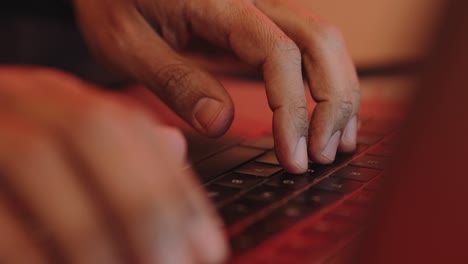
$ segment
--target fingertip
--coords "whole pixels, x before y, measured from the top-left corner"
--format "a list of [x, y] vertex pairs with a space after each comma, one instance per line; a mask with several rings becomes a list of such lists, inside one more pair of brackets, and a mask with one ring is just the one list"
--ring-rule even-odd
[[343, 132], [339, 146], [338, 150], [341, 152], [353, 152], [356, 148], [357, 135], [358, 127], [358, 123], [357, 116], [353, 116], [348, 122]]
[[174, 151], [176, 158], [180, 158], [184, 161], [187, 153], [187, 143], [185, 137], [182, 132], [178, 129], [173, 127], [165, 126], [163, 126], [159, 128], [159, 135], [172, 151]]
[[293, 158], [294, 160], [294, 164], [296, 165], [293, 171], [297, 173], [304, 173], [308, 168], [308, 162], [307, 145], [307, 141], [304, 135], [298, 140], [296, 147]]
[[202, 263], [213, 264], [224, 263], [229, 255], [229, 249], [227, 245], [227, 240], [226, 236], [222, 230], [220, 222], [217, 218], [214, 219], [210, 217], [205, 218], [203, 217], [198, 221], [194, 221], [191, 227], [190, 231], [194, 249], [195, 250], [194, 254], [196, 255], [198, 260]]
[[281, 141], [275, 139], [275, 147], [276, 155], [280, 163], [285, 170], [289, 173], [294, 174], [298, 174], [305, 173], [308, 168], [307, 140], [306, 140], [305, 136], [301, 136], [297, 141], [295, 145], [294, 144], [285, 144], [285, 140]]
[[336, 154], [341, 137], [341, 133], [340, 131], [336, 131], [330, 138], [324, 147], [318, 149], [314, 148], [315, 149], [310, 149], [309, 152], [311, 156], [314, 161], [320, 164], [330, 164], [334, 162], [336, 155]]
[[232, 102], [223, 102], [219, 100], [208, 97], [202, 97], [196, 104], [194, 108], [194, 118], [193, 123], [195, 127], [202, 133], [210, 137], [218, 137], [222, 135], [227, 131], [231, 124], [234, 118], [234, 110]]

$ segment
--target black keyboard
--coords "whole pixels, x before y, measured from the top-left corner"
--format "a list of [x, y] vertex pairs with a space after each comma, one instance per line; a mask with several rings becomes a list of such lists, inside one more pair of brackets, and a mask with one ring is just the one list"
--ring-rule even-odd
[[338, 154], [334, 163], [330, 165], [309, 164], [308, 173], [296, 175], [285, 172], [274, 155], [272, 135], [266, 135], [255, 140], [242, 143], [207, 158], [195, 166], [202, 180], [209, 196], [215, 204], [226, 226], [231, 242], [234, 263], [312, 263], [321, 262], [332, 255], [350, 239], [359, 234], [366, 225], [366, 221], [376, 195], [382, 184], [382, 175], [388, 157], [392, 155], [395, 144], [394, 135], [387, 135], [388, 128], [377, 130], [375, 124], [360, 132], [358, 138], [358, 147], [353, 154]]

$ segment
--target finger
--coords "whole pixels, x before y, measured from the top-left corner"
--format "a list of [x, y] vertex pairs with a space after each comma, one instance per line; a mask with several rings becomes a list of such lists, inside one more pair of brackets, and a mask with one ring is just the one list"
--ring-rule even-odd
[[186, 171], [188, 172], [180, 175], [185, 176], [181, 180], [187, 195], [187, 199], [193, 202], [194, 211], [197, 212], [198, 217], [195, 218], [195, 221], [190, 221], [188, 225], [189, 238], [191, 242], [191, 248], [195, 259], [199, 261], [195, 263], [223, 263], [229, 255], [229, 249], [226, 242], [227, 240], [227, 235], [225, 231], [223, 222], [214, 209], [207, 195], [201, 194], [205, 191], [201, 187], [201, 183], [195, 180], [193, 172]]
[[[122, 0], [114, 1], [112, 6], [102, 1], [87, 0], [76, 2], [80, 23], [88, 40], [100, 56], [120, 70], [143, 82], [180, 116], [199, 131], [209, 136], [218, 136], [224, 133], [231, 124], [234, 114], [234, 109], [231, 99], [221, 84], [205, 72], [193, 66], [171, 49], [165, 41], [159, 37], [133, 5]], [[101, 28], [106, 28], [106, 30], [97, 29], [96, 24]]]
[[312, 96], [318, 103], [312, 116], [309, 133], [310, 137], [309, 154], [314, 160], [323, 163], [333, 162], [338, 146], [344, 151], [353, 151], [356, 145], [357, 116], [359, 109], [359, 86], [355, 70], [346, 48], [341, 34], [337, 29], [311, 14], [293, 1], [267, 0], [255, 0], [255, 5], [272, 19], [299, 47], [303, 54], [303, 62]]
[[[128, 245], [132, 251], [137, 262], [149, 263], [189, 263], [192, 254], [188, 242], [187, 221], [196, 221], [197, 217], [193, 208], [193, 202], [186, 198], [186, 190], [180, 182], [181, 163], [172, 159], [171, 150], [165, 147], [165, 139], [156, 137], [151, 141], [147, 140], [148, 132], [142, 133], [147, 127], [142, 128], [140, 123], [135, 121], [135, 112], [129, 111], [114, 103], [105, 103], [93, 111], [96, 115], [88, 117], [87, 125], [78, 131], [68, 131], [72, 137], [68, 141], [76, 151], [75, 156], [78, 163], [82, 164], [93, 175], [92, 180], [95, 188], [101, 192], [105, 198], [105, 205], [127, 240]], [[212, 224], [208, 223], [198, 228], [204, 228]]]
[[[144, 138], [153, 143], [154, 149], [164, 150], [169, 161], [175, 161], [176, 169], [178, 172], [174, 174], [176, 184], [180, 186], [186, 201], [190, 201], [192, 209], [189, 209], [196, 215], [186, 220], [185, 225], [187, 228], [187, 233], [190, 241], [187, 246], [192, 249], [192, 257], [195, 263], [222, 263], [226, 258], [228, 250], [226, 244], [226, 239], [222, 228], [222, 223], [207, 198], [202, 193], [201, 183], [195, 180], [193, 173], [189, 170], [179, 171], [181, 168], [185, 168], [185, 160], [186, 144], [182, 134], [176, 129], [153, 124], [144, 118], [139, 118], [137, 127], [142, 133]], [[158, 155], [158, 152], [153, 155]]]
[[294, 173], [304, 172], [307, 168], [307, 142], [308, 114], [301, 70], [301, 55], [300, 51], [293, 41], [288, 38], [276, 25], [248, 1], [202, 1], [198, 2], [187, 2], [187, 16], [191, 23], [194, 33], [233, 51], [243, 60], [262, 69], [266, 86], [268, 101], [273, 113], [273, 131], [277, 156], [287, 170]]
[[27, 232], [25, 227], [20, 224], [21, 222], [18, 218], [12, 211], [8, 202], [3, 195], [0, 195], [0, 233], [2, 234], [0, 237], [0, 263], [20, 263], [43, 264], [47, 263], [46, 258], [35, 243], [34, 239]]
[[120, 263], [111, 238], [101, 220], [100, 214], [94, 210], [93, 203], [81, 187], [74, 173], [63, 158], [62, 154], [55, 141], [48, 137], [46, 133], [31, 126], [17, 118], [2, 115], [0, 119], [1, 133], [0, 148], [7, 151], [0, 153], [0, 166], [5, 179], [8, 184], [17, 195], [21, 199], [36, 218], [42, 229], [40, 232], [47, 235], [46, 239], [50, 239], [63, 252], [58, 252], [67, 262], [78, 263]]

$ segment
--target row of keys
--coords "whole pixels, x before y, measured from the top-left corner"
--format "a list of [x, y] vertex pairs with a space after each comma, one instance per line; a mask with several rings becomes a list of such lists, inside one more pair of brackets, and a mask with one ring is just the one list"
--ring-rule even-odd
[[[291, 227], [294, 224], [302, 220], [341, 199], [346, 195], [354, 192], [363, 185], [361, 182], [346, 179], [340, 176], [340, 170], [337, 173], [321, 181], [309, 189], [288, 201], [285, 205], [275, 210], [268, 216], [248, 228], [238, 237], [233, 238], [233, 246], [236, 253], [241, 253], [252, 248], [254, 244], [259, 243], [265, 239]], [[308, 230], [309, 233], [318, 228], [317, 232], [324, 229], [323, 224], [328, 221], [337, 222], [351, 222], [355, 224], [362, 223], [366, 218], [369, 206], [374, 198], [375, 192], [370, 192], [362, 190], [349, 199], [343, 204], [331, 212], [322, 220], [322, 226], [314, 224]], [[353, 166], [348, 166], [342, 169], [349, 172]], [[265, 206], [275, 201], [266, 199]], [[371, 171], [375, 178], [379, 171]], [[363, 168], [354, 167], [358, 172]], [[267, 195], [278, 199], [282, 197]], [[253, 212], [259, 208], [252, 207]], [[268, 190], [268, 192], [274, 193], [274, 191]], [[337, 230], [338, 235], [341, 231]]]
[[[298, 196], [292, 199], [286, 204], [275, 210], [267, 217], [257, 222], [245, 230], [240, 234], [231, 239], [232, 248], [235, 254], [239, 255], [257, 246], [263, 241], [280, 233], [290, 228], [300, 221], [307, 221], [302, 223], [300, 229], [295, 231], [293, 235], [295, 239], [286, 239], [284, 243], [281, 243], [282, 239], [275, 240], [280, 243], [275, 249], [271, 251], [274, 256], [275, 263], [303, 263], [304, 259], [312, 260], [317, 257], [323, 256], [324, 250], [329, 250], [331, 245], [348, 236], [353, 233], [357, 232], [365, 226], [372, 203], [377, 193], [361, 190], [328, 213], [319, 219], [308, 223], [307, 218], [311, 215], [332, 204], [343, 198], [343, 193], [321, 190], [318, 186], [314, 186]], [[271, 259], [266, 259], [264, 263], [273, 263]], [[287, 233], [288, 238], [291, 238], [291, 234]]]

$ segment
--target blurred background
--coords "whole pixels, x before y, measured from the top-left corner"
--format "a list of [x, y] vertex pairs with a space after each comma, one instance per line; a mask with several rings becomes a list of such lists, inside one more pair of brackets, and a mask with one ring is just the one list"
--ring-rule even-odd
[[432, 34], [437, 28], [440, 17], [444, 11], [445, 0], [297, 0], [310, 10], [332, 22], [340, 28], [344, 34], [352, 56], [357, 65], [364, 67], [417, 60], [426, 54], [431, 42]]
[[[429, 51], [433, 31], [437, 31], [437, 25], [443, 10], [444, 0], [296, 0], [316, 14], [330, 21], [339, 27], [344, 33], [349, 49], [356, 64], [362, 70], [408, 65], [418, 61]], [[0, 63], [39, 64], [61, 68], [78, 74], [84, 78], [103, 84], [119, 83], [119, 78], [111, 75], [94, 62], [91, 58], [73, 22], [73, 13], [70, 7], [60, 0], [18, 0], [7, 4], [3, 1], [3, 5], [0, 9]], [[224, 73], [237, 71], [240, 76], [251, 70], [247, 67], [238, 65], [222, 59], [219, 53], [212, 53], [211, 62], [202, 61], [199, 57], [195, 56], [198, 62], [210, 69], [223, 69]]]

